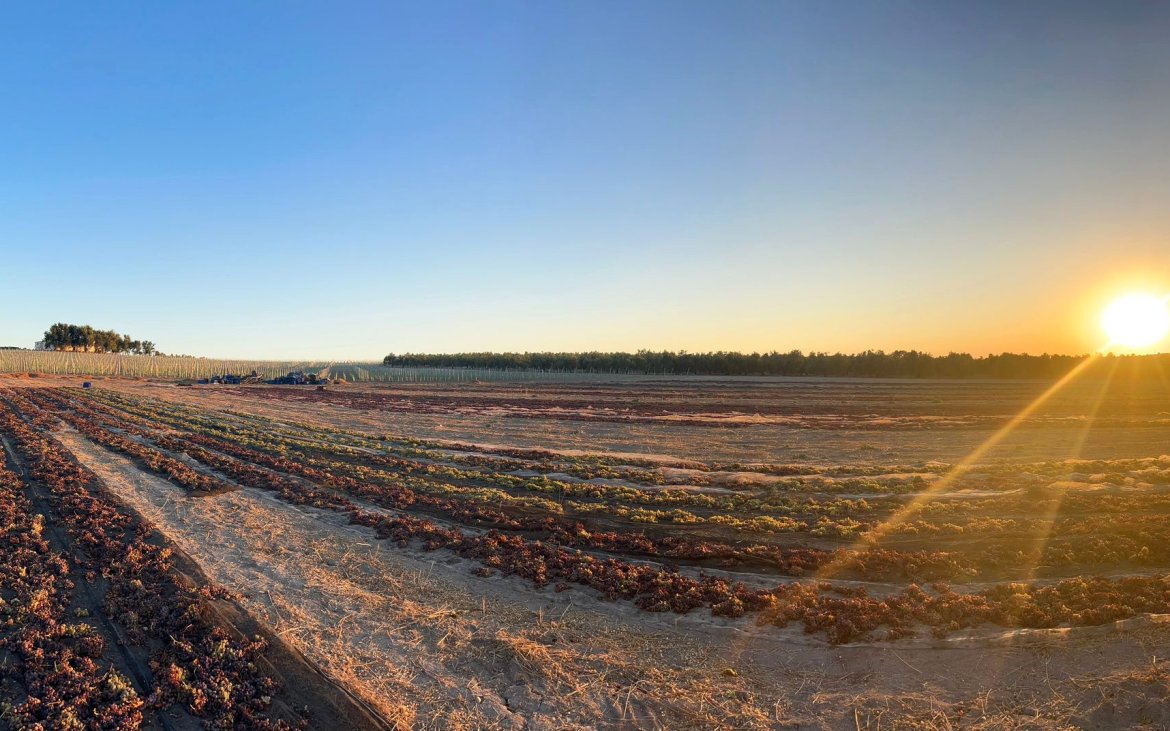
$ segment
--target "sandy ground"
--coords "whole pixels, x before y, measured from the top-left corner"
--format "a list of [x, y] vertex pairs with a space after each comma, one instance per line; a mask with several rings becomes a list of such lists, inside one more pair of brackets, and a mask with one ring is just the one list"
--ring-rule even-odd
[[684, 616], [637, 613], [630, 604], [601, 602], [584, 590], [536, 591], [516, 578], [472, 576], [467, 563], [447, 553], [397, 549], [334, 513], [287, 505], [260, 491], [245, 489], [212, 497], [194, 497], [68, 431], [58, 436], [121, 497], [167, 534], [214, 579], [239, 595], [243, 606], [404, 729], [541, 729], [604, 728], [701, 729], [776, 728], [842, 729], [915, 728], [1170, 728], [1170, 672], [1162, 668], [1170, 652], [1170, 625], [1159, 617], [1076, 631], [1005, 633], [989, 639], [916, 640], [831, 647], [799, 632], [714, 619], [699, 612]]

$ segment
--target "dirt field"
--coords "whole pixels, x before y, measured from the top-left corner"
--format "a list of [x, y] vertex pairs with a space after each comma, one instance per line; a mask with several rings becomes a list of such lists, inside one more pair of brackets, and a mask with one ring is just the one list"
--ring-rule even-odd
[[[352, 384], [320, 394], [294, 388], [175, 387], [165, 383], [101, 381], [102, 387], [127, 390], [199, 405], [377, 433], [388, 432], [431, 438], [524, 447], [674, 456], [686, 459], [813, 464], [954, 461], [963, 457], [1050, 386], [1047, 382], [772, 379], [722, 380], [711, 378], [676, 386], [663, 379], [592, 385], [528, 384], [406, 384], [391, 386]], [[1159, 456], [1170, 426], [1170, 385], [1088, 381], [1069, 386], [1031, 417], [990, 458], [1050, 459], [1080, 457], [1090, 459]]]
[[[1168, 542], [1163, 532], [1170, 494], [1170, 399], [1163, 385], [1080, 383], [1050, 400], [972, 465], [963, 462], [1049, 385], [1026, 383], [728, 380], [558, 384], [331, 386], [326, 390], [268, 387], [186, 387], [143, 381], [95, 380], [91, 392], [76, 390], [80, 378], [0, 378], [20, 414], [62, 421], [45, 429], [119, 500], [162, 533], [243, 609], [388, 721], [402, 728], [813, 728], [1170, 728]], [[159, 454], [189, 467], [189, 474], [155, 462]], [[543, 562], [535, 577], [511, 557]]]

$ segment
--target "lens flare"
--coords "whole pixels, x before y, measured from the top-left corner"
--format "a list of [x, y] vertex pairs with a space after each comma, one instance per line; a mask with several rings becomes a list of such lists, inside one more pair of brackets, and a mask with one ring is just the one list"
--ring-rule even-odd
[[1130, 348], [1146, 348], [1163, 340], [1170, 331], [1170, 310], [1167, 305], [1167, 298], [1145, 293], [1134, 293], [1116, 299], [1107, 307], [1102, 316], [1101, 325], [1112, 344]]

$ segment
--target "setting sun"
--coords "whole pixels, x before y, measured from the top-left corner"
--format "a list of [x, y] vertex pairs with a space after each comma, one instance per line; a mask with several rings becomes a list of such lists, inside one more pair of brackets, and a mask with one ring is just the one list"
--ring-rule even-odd
[[1120, 297], [1112, 302], [1103, 313], [1101, 321], [1102, 327], [1110, 340], [1110, 344], [1133, 348], [1143, 348], [1154, 345], [1165, 338], [1170, 331], [1170, 311], [1167, 306], [1167, 298], [1145, 293], [1135, 293]]

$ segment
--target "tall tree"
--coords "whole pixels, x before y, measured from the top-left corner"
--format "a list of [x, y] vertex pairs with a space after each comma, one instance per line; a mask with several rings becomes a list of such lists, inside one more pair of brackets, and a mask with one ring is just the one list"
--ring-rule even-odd
[[[44, 334], [44, 347], [53, 350], [85, 351], [103, 353], [143, 353], [143, 342], [133, 339], [128, 335], [124, 335], [112, 330], [97, 330], [88, 325], [78, 325], [63, 323], [54, 323]], [[154, 344], [148, 342], [150, 354], [156, 353]]]

